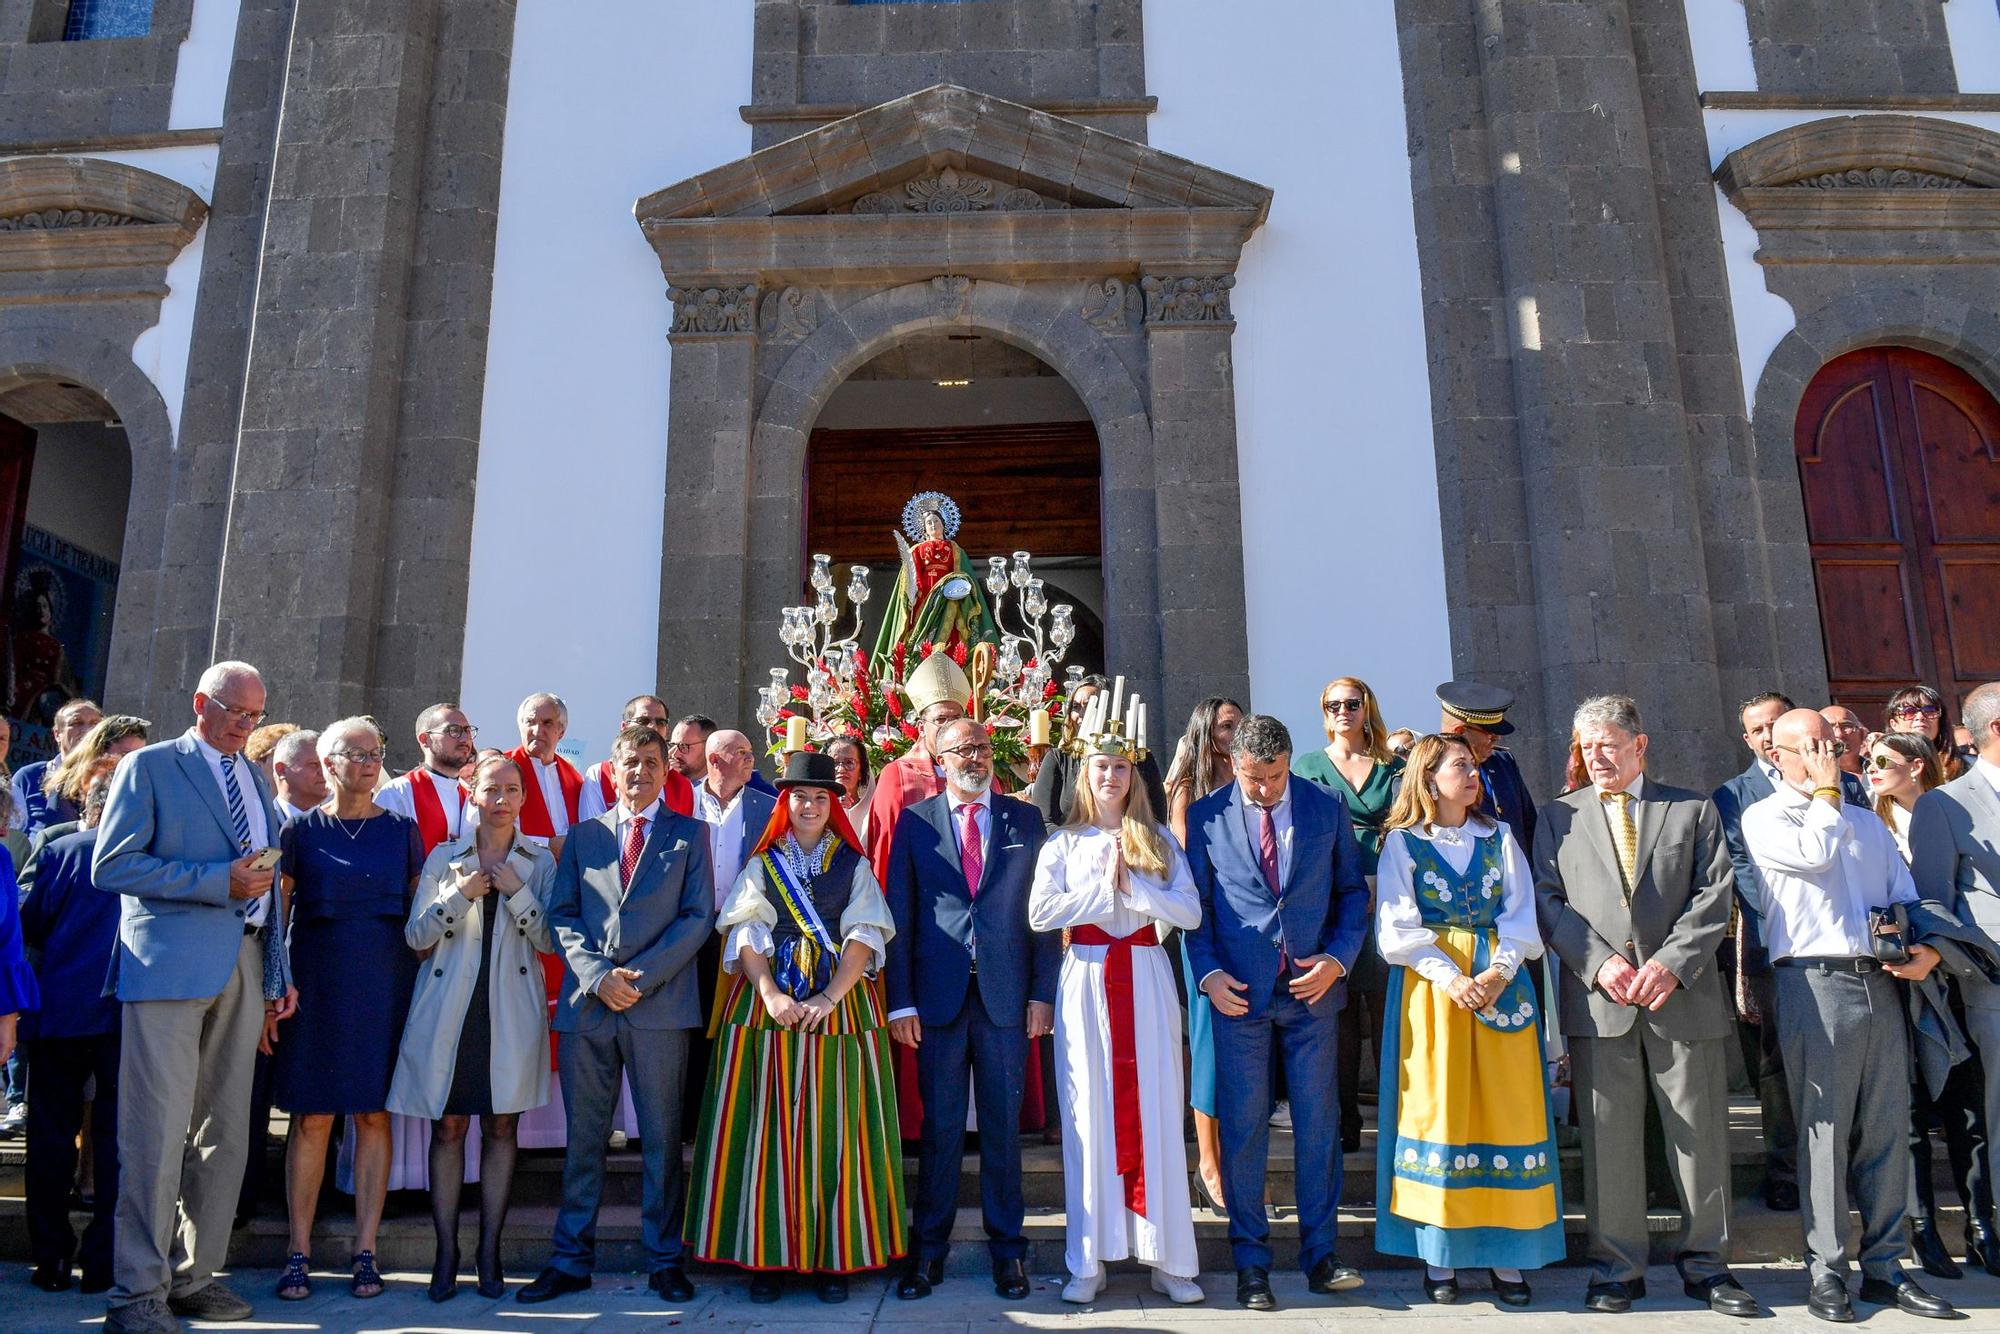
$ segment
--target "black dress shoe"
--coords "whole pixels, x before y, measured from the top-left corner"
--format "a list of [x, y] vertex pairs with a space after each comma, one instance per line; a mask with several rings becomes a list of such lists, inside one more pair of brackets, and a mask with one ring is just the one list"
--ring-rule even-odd
[[652, 1272], [648, 1281], [652, 1290], [668, 1303], [683, 1304], [693, 1300], [696, 1291], [682, 1267], [671, 1265]]
[[1317, 1294], [1327, 1294], [1351, 1290], [1362, 1286], [1364, 1280], [1359, 1271], [1350, 1266], [1340, 1263], [1334, 1255], [1328, 1254], [1315, 1263], [1308, 1275], [1308, 1286], [1310, 1291]]
[[536, 1304], [546, 1302], [572, 1293], [587, 1290], [592, 1286], [592, 1277], [572, 1275], [553, 1267], [547, 1267], [535, 1279], [516, 1293], [516, 1300], [523, 1304]]
[[838, 1304], [846, 1302], [849, 1296], [849, 1285], [847, 1277], [843, 1275], [829, 1275], [823, 1277], [816, 1286], [816, 1295], [823, 1304]]
[[1634, 1301], [1645, 1297], [1645, 1285], [1643, 1279], [1612, 1281], [1588, 1284], [1584, 1304], [1588, 1310], [1603, 1313], [1624, 1313], [1630, 1310]]
[[1704, 1303], [1717, 1313], [1736, 1317], [1751, 1318], [1766, 1314], [1764, 1309], [1751, 1294], [1738, 1283], [1731, 1274], [1722, 1274], [1697, 1282], [1684, 1282], [1684, 1291], [1691, 1298]]
[[1496, 1300], [1505, 1305], [1515, 1307], [1526, 1307], [1531, 1303], [1532, 1297], [1530, 1286], [1524, 1277], [1518, 1280], [1503, 1280], [1496, 1273], [1492, 1278], [1492, 1287]]
[[1018, 1300], [1026, 1298], [1031, 1291], [1023, 1260], [1017, 1259], [995, 1261], [993, 1269], [994, 1287], [997, 1295], [1008, 1300]]
[[1935, 1277], [1954, 1280], [1963, 1278], [1963, 1271], [1949, 1254], [1938, 1232], [1934, 1218], [1912, 1219], [1910, 1226], [1910, 1240], [1913, 1253], [1924, 1272]]
[[1767, 1207], [1775, 1211], [1786, 1212], [1797, 1212], [1800, 1207], [1799, 1191], [1795, 1182], [1771, 1181], [1765, 1185], [1764, 1196]]
[[1236, 1296], [1238, 1304], [1247, 1309], [1259, 1311], [1272, 1311], [1276, 1309], [1275, 1299], [1270, 1285], [1267, 1269], [1257, 1266], [1250, 1266], [1238, 1270]]
[[[895, 1295], [900, 1300], [917, 1300], [931, 1295], [934, 1285], [925, 1271], [931, 1267], [915, 1260], [906, 1261], [899, 1275], [895, 1287]], [[941, 1270], [941, 1262], [931, 1262]]]
[[73, 1285], [69, 1264], [46, 1263], [35, 1267], [31, 1273], [30, 1280], [33, 1286], [42, 1291], [52, 1293], [67, 1291]]
[[1851, 1323], [1855, 1317], [1845, 1283], [1837, 1276], [1828, 1275], [1813, 1282], [1808, 1296], [1807, 1309], [1810, 1314], [1820, 1319], [1837, 1323]]
[[782, 1295], [783, 1288], [782, 1279], [778, 1273], [771, 1271], [752, 1272], [748, 1282], [747, 1291], [749, 1301], [755, 1304], [769, 1304], [777, 1302]]
[[1930, 1294], [1907, 1275], [1899, 1275], [1895, 1280], [1864, 1278], [1858, 1294], [1859, 1301], [1877, 1305], [1893, 1305], [1904, 1312], [1925, 1318], [1948, 1319], [1959, 1318], [1958, 1312], [1948, 1301]]
[[109, 1270], [99, 1271], [85, 1269], [78, 1286], [79, 1293], [86, 1295], [100, 1294], [109, 1290], [113, 1284], [112, 1276]]
[[1965, 1252], [1966, 1263], [1991, 1275], [2000, 1276], [2000, 1236], [1992, 1227], [1969, 1222], [1966, 1229]]
[[1454, 1305], [1459, 1299], [1460, 1291], [1456, 1276], [1444, 1279], [1432, 1279], [1426, 1274], [1424, 1288], [1428, 1300], [1435, 1304], [1444, 1305]]
[[432, 1302], [440, 1304], [455, 1298], [459, 1290], [459, 1283], [455, 1274], [447, 1277], [432, 1276], [427, 1286], [427, 1296]]

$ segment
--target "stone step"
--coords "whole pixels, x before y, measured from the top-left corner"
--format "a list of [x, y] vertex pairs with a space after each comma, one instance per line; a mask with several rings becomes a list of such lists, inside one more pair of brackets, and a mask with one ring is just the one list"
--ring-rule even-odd
[[[1770, 1212], [1757, 1201], [1739, 1202], [1731, 1224], [1732, 1259], [1746, 1263], [1796, 1259], [1803, 1247], [1799, 1214]], [[531, 1276], [545, 1263], [556, 1217], [553, 1206], [519, 1205], [510, 1210], [502, 1263], [514, 1276]], [[377, 1259], [383, 1269], [427, 1271], [434, 1252], [433, 1232], [427, 1215], [407, 1214], [385, 1218], [378, 1231]], [[637, 1206], [605, 1206], [597, 1228], [598, 1266], [607, 1272], [646, 1271]], [[261, 1218], [238, 1230], [231, 1243], [230, 1266], [238, 1272], [281, 1269], [287, 1250], [287, 1226], [281, 1218]], [[1065, 1215], [1060, 1208], [1030, 1207], [1026, 1221], [1032, 1273], [1060, 1273], [1063, 1269]], [[1367, 1267], [1400, 1267], [1415, 1263], [1405, 1258], [1379, 1255], [1372, 1247], [1374, 1210], [1366, 1206], [1342, 1208], [1339, 1227], [1345, 1261]], [[989, 1268], [979, 1210], [968, 1207], [957, 1212], [948, 1269], [955, 1274], [983, 1275]], [[322, 1214], [314, 1229], [315, 1268], [339, 1269], [354, 1247], [354, 1219], [350, 1213]], [[1225, 1219], [1205, 1208], [1193, 1213], [1202, 1269], [1207, 1273], [1233, 1270]], [[20, 1198], [0, 1198], [0, 1259], [24, 1263], [27, 1257], [25, 1214]], [[1276, 1268], [1296, 1265], [1298, 1222], [1295, 1211], [1280, 1207], [1269, 1222]], [[1652, 1263], [1670, 1264], [1680, 1220], [1676, 1211], [1649, 1212]], [[1570, 1264], [1582, 1260], [1586, 1218], [1577, 1201], [1569, 1200], [1565, 1218]], [[1941, 1212], [1940, 1227], [1955, 1255], [1961, 1253], [1963, 1213], [1954, 1207]], [[462, 1214], [461, 1253], [470, 1257], [478, 1239], [475, 1207]]]

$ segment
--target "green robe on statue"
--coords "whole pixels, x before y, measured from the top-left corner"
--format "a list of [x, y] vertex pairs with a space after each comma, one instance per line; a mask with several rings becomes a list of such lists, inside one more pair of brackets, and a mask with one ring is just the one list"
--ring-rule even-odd
[[[985, 590], [961, 547], [947, 539], [934, 539], [915, 544], [898, 575], [886, 615], [875, 646], [875, 662], [889, 662], [898, 643], [908, 645], [907, 666], [915, 666], [917, 646], [927, 643], [954, 644], [998, 643], [996, 627], [985, 599]], [[956, 592], [962, 577], [965, 592], [955, 599], [946, 594]]]

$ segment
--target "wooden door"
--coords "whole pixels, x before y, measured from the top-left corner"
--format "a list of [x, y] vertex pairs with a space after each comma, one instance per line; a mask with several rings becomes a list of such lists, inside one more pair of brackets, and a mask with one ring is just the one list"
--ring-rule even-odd
[[1877, 726], [1888, 694], [1912, 682], [1930, 682], [1958, 704], [1975, 685], [2000, 678], [2000, 405], [1973, 377], [1939, 358], [1905, 348], [1871, 348], [1845, 355], [1823, 366], [1802, 399], [1795, 438], [1832, 695]]

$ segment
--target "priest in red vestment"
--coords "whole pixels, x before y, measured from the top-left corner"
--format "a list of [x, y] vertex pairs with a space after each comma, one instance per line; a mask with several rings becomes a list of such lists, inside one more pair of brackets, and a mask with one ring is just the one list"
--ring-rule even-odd
[[416, 742], [423, 760], [420, 766], [395, 778], [376, 793], [377, 805], [415, 820], [426, 856], [439, 844], [463, 835], [467, 793], [458, 776], [475, 755], [477, 730], [457, 705], [441, 701], [422, 711], [416, 722]]
[[[579, 802], [579, 820], [593, 819], [614, 807], [619, 799], [611, 760], [594, 763], [585, 771]], [[631, 726], [649, 727], [661, 735], [664, 745], [670, 729], [670, 720], [665, 702], [654, 695], [640, 695], [628, 700], [621, 711], [620, 721], [614, 735]], [[670, 764], [665, 775], [662, 798], [668, 809], [685, 816], [693, 816], [693, 787], [688, 778]]]

